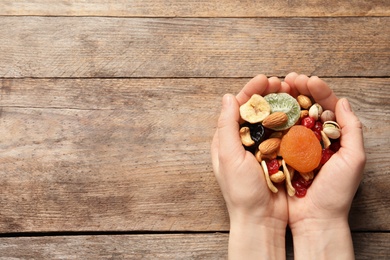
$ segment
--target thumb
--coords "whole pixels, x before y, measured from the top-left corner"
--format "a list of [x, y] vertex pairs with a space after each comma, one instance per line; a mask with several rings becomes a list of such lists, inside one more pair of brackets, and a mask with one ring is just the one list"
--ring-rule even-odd
[[335, 112], [337, 120], [341, 128], [341, 140], [340, 140], [342, 156], [346, 159], [351, 160], [355, 165], [359, 165], [363, 167], [366, 159], [365, 158], [364, 145], [362, 125], [360, 121], [357, 117], [353, 112], [349, 103], [347, 99], [341, 98], [336, 104]]
[[236, 157], [240, 153], [244, 153], [239, 134], [239, 121], [240, 117], [239, 112], [239, 105], [236, 97], [230, 94], [225, 94], [222, 101], [222, 110], [218, 122], [219, 153], [219, 157], [228, 159], [230, 155], [230, 157]]

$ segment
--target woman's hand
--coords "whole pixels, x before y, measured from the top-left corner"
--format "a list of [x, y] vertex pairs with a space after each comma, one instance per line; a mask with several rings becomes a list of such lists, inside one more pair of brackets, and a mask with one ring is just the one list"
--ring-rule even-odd
[[213, 140], [211, 150], [214, 173], [219, 184], [226, 203], [230, 218], [229, 257], [233, 259], [238, 258], [242, 259], [259, 258], [270, 258], [281, 259], [285, 258], [285, 233], [288, 217], [286, 193], [282, 185], [277, 194], [270, 192], [267, 185], [262, 168], [254, 156], [243, 148], [239, 135], [239, 127], [240, 121], [239, 106], [243, 104], [255, 93], [263, 95], [276, 92], [286, 92], [290, 90], [289, 86], [276, 78], [268, 78], [263, 75], [259, 75], [247, 83], [237, 96], [227, 94], [223, 97], [222, 110], [218, 122], [218, 127]]
[[317, 77], [308, 78], [307, 76], [291, 73], [285, 77], [285, 81], [290, 87], [290, 93], [295, 96], [302, 94], [310, 96], [325, 109], [329, 109], [335, 112], [336, 119], [341, 128], [340, 148], [321, 169], [308, 190], [304, 198], [288, 197], [289, 217], [289, 225], [292, 231], [294, 242], [294, 252], [296, 258], [318, 259], [322, 256], [328, 259], [353, 259], [353, 249], [348, 222], [348, 215], [352, 201], [361, 180], [364, 166], [366, 160], [363, 143], [362, 124], [352, 111], [348, 101], [344, 98], [338, 99], [326, 83]]

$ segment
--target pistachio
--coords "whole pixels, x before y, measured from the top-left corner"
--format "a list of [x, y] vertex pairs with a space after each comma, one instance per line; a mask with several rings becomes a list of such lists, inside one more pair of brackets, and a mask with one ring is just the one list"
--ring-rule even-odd
[[317, 103], [316, 103], [312, 105], [309, 110], [309, 116], [313, 118], [317, 121], [321, 115], [323, 111], [323, 109], [321, 105]]
[[323, 131], [327, 136], [328, 137], [332, 139], [336, 139], [340, 137], [341, 133], [340, 126], [334, 121], [325, 121], [323, 124]]
[[254, 145], [255, 143], [252, 139], [250, 135], [250, 128], [248, 127], [242, 127], [239, 132], [240, 134], [241, 141], [243, 145], [248, 147]]
[[323, 123], [327, 121], [335, 121], [335, 115], [333, 111], [329, 110], [325, 110], [321, 115], [321, 122], [323, 122]]

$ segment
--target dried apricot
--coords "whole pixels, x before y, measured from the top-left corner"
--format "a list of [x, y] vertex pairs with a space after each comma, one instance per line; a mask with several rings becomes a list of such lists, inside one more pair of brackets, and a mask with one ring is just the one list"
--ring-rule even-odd
[[322, 149], [321, 145], [319, 141], [311, 129], [301, 125], [296, 125], [291, 127], [287, 133], [283, 137], [280, 146], [280, 153], [286, 163], [292, 167], [299, 172], [303, 173], [307, 173], [317, 168], [321, 160], [322, 153]]

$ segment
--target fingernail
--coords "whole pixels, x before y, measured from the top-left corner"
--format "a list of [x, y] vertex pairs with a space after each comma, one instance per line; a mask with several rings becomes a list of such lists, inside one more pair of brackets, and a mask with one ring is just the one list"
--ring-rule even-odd
[[232, 102], [232, 98], [230, 94], [225, 94], [223, 98], [223, 104], [225, 107], [229, 107], [230, 106]]
[[352, 112], [351, 106], [350, 105], [347, 99], [343, 99], [343, 100], [342, 104], [345, 111], [348, 112]]

